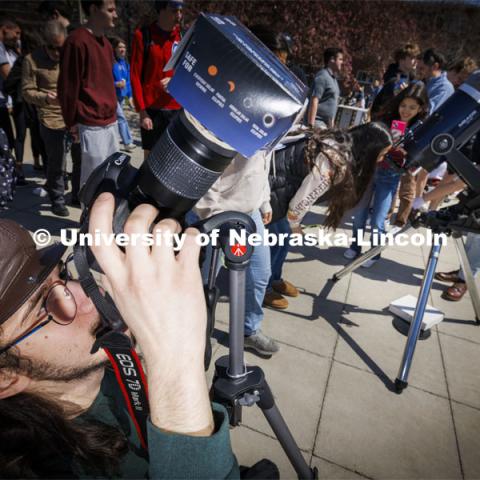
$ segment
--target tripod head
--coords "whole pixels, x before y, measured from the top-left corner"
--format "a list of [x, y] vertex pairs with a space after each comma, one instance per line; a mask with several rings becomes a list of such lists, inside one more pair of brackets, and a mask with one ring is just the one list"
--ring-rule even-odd
[[219, 242], [212, 245], [215, 250], [222, 249], [225, 256], [226, 266], [230, 269], [236, 269], [240, 268], [244, 269], [247, 265], [253, 252], [253, 247], [247, 243], [232, 242], [232, 231], [239, 233], [244, 230], [247, 238], [252, 233], [256, 233], [256, 226], [252, 218], [248, 215], [240, 212], [230, 211], [225, 211], [191, 225], [196, 228], [201, 232], [209, 234], [216, 230], [219, 232]]

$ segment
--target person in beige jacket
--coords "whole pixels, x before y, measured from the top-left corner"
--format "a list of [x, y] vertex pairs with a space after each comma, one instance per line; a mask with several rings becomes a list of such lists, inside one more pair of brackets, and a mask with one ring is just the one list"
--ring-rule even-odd
[[[265, 231], [264, 224], [268, 224], [271, 220], [270, 191], [268, 176], [272, 154], [261, 150], [249, 159], [238, 154], [211, 188], [197, 203], [193, 210], [200, 219], [204, 219], [221, 212], [233, 210], [248, 214], [252, 217], [256, 225], [257, 231], [263, 237]], [[255, 246], [246, 274], [245, 332], [245, 347], [265, 356], [271, 356], [279, 350], [277, 343], [261, 331], [261, 325], [264, 315], [262, 306], [266, 288], [271, 274], [270, 253], [268, 245]], [[204, 277], [208, 274], [204, 268]]]
[[22, 94], [25, 101], [36, 106], [40, 123], [40, 133], [44, 143], [47, 155], [47, 176], [46, 189], [52, 203], [52, 212], [59, 216], [68, 216], [69, 212], [65, 205], [64, 193], [65, 189], [64, 175], [65, 165], [65, 139], [66, 129], [57, 97], [57, 81], [59, 74], [59, 67], [60, 51], [66, 37], [66, 29], [59, 21], [51, 20], [46, 23], [44, 33], [46, 44], [38, 48], [25, 57], [22, 69]]

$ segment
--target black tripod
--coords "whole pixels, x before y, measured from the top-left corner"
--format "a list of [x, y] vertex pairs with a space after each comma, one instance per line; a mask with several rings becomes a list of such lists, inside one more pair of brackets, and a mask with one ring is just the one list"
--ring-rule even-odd
[[246, 270], [254, 248], [249, 245], [230, 245], [229, 239], [231, 230], [253, 233], [257, 230], [253, 221], [248, 215], [236, 212], [224, 212], [195, 225], [204, 233], [209, 233], [216, 228], [220, 230], [220, 241], [213, 248], [206, 291], [207, 305], [209, 313], [209, 338], [213, 331], [215, 307], [219, 296], [219, 289], [215, 286], [216, 268], [221, 249], [225, 256], [225, 265], [229, 271], [230, 291], [229, 322], [229, 355], [219, 358], [215, 364], [215, 372], [212, 388], [214, 400], [225, 405], [229, 413], [231, 426], [237, 426], [242, 420], [242, 407], [259, 406], [289, 459], [299, 478], [304, 479], [318, 478], [318, 471], [309, 467], [293, 437], [275, 402], [262, 369], [256, 366], [246, 366], [244, 360], [244, 334]]

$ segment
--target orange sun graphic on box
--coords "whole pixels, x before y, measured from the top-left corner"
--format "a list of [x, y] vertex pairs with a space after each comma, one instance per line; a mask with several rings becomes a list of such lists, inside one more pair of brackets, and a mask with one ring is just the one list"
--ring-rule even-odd
[[218, 73], [218, 68], [214, 65], [210, 65], [208, 68], [208, 74], [211, 76], [216, 76]]

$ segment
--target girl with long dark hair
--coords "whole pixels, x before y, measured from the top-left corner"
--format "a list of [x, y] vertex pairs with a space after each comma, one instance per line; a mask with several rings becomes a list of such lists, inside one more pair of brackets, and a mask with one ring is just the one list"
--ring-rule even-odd
[[336, 229], [339, 225], [345, 213], [359, 202], [371, 181], [377, 164], [392, 146], [392, 138], [388, 129], [381, 123], [373, 122], [368, 124], [355, 127], [347, 132], [318, 130], [314, 131], [306, 147], [305, 159], [309, 166], [310, 172], [304, 179], [300, 187], [291, 200], [289, 206], [287, 218], [294, 229], [317, 199], [328, 191], [329, 197], [327, 216], [325, 223], [325, 227]]
[[[346, 132], [337, 130], [330, 131], [315, 129], [308, 134], [310, 138], [305, 145], [304, 153], [298, 159], [296, 141], [292, 139], [295, 152], [275, 155], [274, 162], [280, 161], [276, 168], [280, 175], [271, 177], [271, 203], [275, 222], [267, 226], [270, 233], [282, 234], [300, 231], [300, 221], [319, 197], [328, 192], [329, 196], [327, 217], [325, 223], [327, 228], [337, 228], [346, 212], [356, 205], [362, 197], [374, 174], [377, 163], [392, 146], [391, 132], [382, 124], [376, 122], [356, 127]], [[288, 242], [284, 245], [271, 246], [272, 266], [271, 289], [267, 290], [263, 305], [278, 309], [288, 308], [288, 302], [283, 296], [298, 296], [298, 290], [289, 281], [282, 279], [282, 268], [288, 252]], [[303, 157], [307, 168], [300, 164]], [[282, 142], [288, 143], [285, 138]]]
[[[373, 234], [385, 233], [385, 221], [400, 181], [401, 175], [384, 160], [378, 166], [371, 188], [366, 189], [364, 196], [357, 208], [353, 213], [354, 217], [353, 228], [353, 239], [359, 239], [366, 225], [370, 205], [373, 197], [373, 208], [370, 221]], [[400, 120], [407, 123], [407, 128], [412, 126], [419, 120], [426, 117], [428, 110], [428, 98], [425, 87], [422, 83], [415, 83], [407, 87], [388, 103], [379, 117], [386, 125], [390, 126], [393, 120]], [[349, 259], [353, 259], [361, 253], [361, 247], [358, 242], [354, 241], [349, 249], [345, 252], [344, 256]], [[378, 255], [361, 266], [368, 268], [381, 257]], [[402, 158], [402, 152], [398, 150], [393, 153]], [[413, 180], [409, 178], [409, 183]]]

